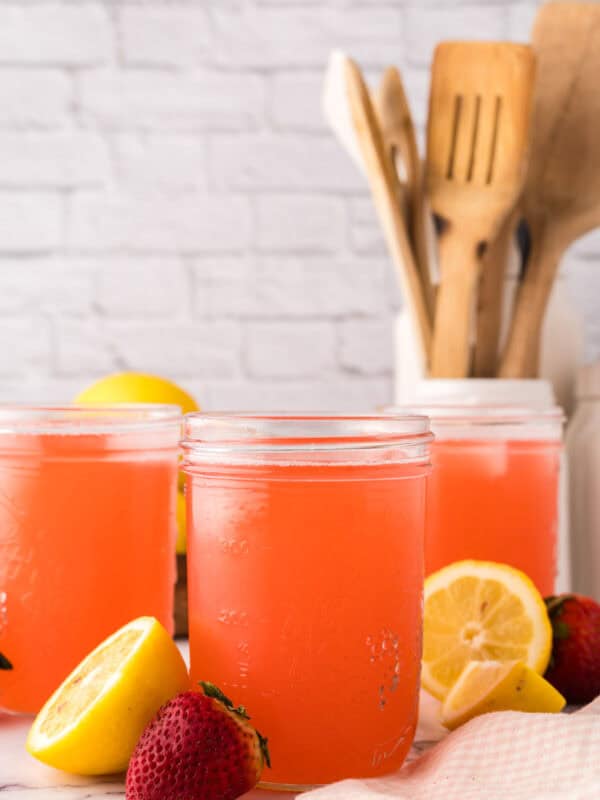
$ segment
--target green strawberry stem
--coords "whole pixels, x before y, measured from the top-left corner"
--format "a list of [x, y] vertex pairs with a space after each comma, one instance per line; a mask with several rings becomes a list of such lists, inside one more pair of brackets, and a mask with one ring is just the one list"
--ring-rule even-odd
[[243, 706], [235, 707], [233, 703], [220, 689], [210, 682], [200, 681], [199, 683], [203, 690], [204, 694], [220, 702], [230, 711], [247, 720], [250, 718]]
[[569, 638], [570, 632], [569, 627], [565, 622], [560, 619], [563, 609], [564, 604], [574, 596], [565, 594], [558, 596], [552, 596], [545, 598], [546, 609], [552, 628], [554, 640], [563, 640]]
[[[243, 706], [235, 707], [233, 703], [220, 689], [210, 682], [204, 681], [198, 681], [205, 695], [214, 699], [221, 703], [229, 710], [245, 720], [249, 720], [250, 718], [246, 710]], [[267, 767], [271, 768], [270, 754], [268, 748], [268, 740], [255, 730], [258, 740], [262, 756]]]
[[259, 744], [264, 761], [267, 767], [271, 769], [271, 764], [270, 755], [268, 747], [268, 742], [267, 738], [263, 737], [257, 730], [256, 732], [259, 742]]
[[572, 599], [572, 595], [566, 594], [562, 594], [564, 595], [546, 597], [544, 601], [545, 602], [548, 615], [550, 618], [554, 614], [562, 609], [562, 607], [567, 600]]
[[8, 671], [13, 669], [13, 667], [10, 661], [1, 653], [0, 654], [0, 670], [3, 670]]

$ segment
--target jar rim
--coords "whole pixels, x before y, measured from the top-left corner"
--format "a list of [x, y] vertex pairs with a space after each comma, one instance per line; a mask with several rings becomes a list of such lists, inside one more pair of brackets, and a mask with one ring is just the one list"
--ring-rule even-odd
[[411, 449], [427, 447], [433, 438], [428, 417], [421, 415], [393, 415], [322, 412], [233, 412], [196, 412], [185, 415], [182, 447], [189, 453], [212, 453], [216, 454], [237, 453], [296, 453], [371, 450], [398, 447]]
[[478, 426], [490, 426], [550, 425], [563, 424], [565, 420], [564, 411], [558, 406], [553, 406], [546, 409], [531, 408], [519, 405], [466, 403], [460, 404], [450, 402], [430, 403], [386, 406], [382, 410], [383, 415], [403, 413], [423, 414], [430, 418], [432, 425], [440, 424], [445, 425], [459, 425], [472, 424]]
[[10, 403], [12, 404], [0, 404], [0, 434], [93, 434], [126, 433], [172, 426], [181, 424], [182, 414], [180, 407], [176, 405], [145, 403], [126, 403], [94, 404], [90, 403], [48, 404]]

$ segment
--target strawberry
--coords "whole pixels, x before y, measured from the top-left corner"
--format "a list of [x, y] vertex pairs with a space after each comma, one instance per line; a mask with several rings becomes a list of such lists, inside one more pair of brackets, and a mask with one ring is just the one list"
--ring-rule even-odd
[[130, 760], [126, 778], [126, 800], [233, 800], [253, 788], [259, 780], [265, 763], [270, 767], [267, 741], [248, 723], [249, 717], [243, 707], [235, 708], [233, 704], [217, 687], [201, 681], [203, 692], [191, 691], [178, 695], [162, 707], [143, 732]]
[[582, 704], [590, 702], [600, 694], [600, 605], [590, 598], [574, 594], [547, 598], [546, 602], [548, 613], [553, 629], [553, 648], [550, 663], [545, 677], [571, 704]]
[[0, 670], [12, 670], [12, 665], [10, 661], [1, 653], [0, 654]]

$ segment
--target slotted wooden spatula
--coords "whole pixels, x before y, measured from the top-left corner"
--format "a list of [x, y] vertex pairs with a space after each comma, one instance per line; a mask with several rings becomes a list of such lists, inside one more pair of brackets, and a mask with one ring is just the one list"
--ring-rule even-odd
[[560, 258], [570, 243], [600, 224], [600, 3], [550, 2], [540, 8], [533, 28], [532, 41], [538, 62], [538, 70], [533, 115], [530, 163], [522, 200], [523, 214], [529, 228], [531, 247], [522, 283], [518, 293], [512, 324], [498, 375], [507, 378], [535, 376], [540, 335], [545, 312]]
[[432, 355], [432, 375], [438, 377], [466, 377], [470, 367], [470, 339], [475, 294], [485, 251], [514, 206], [521, 189], [527, 148], [535, 63], [531, 47], [507, 43], [475, 42], [445, 42], [436, 48], [432, 72], [427, 138], [426, 189], [430, 206], [440, 221], [439, 252], [441, 279], [437, 300]]

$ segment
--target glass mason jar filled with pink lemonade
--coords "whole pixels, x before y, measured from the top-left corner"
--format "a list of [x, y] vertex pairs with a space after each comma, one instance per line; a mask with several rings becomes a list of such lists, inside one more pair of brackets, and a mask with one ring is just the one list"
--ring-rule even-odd
[[424, 417], [200, 415], [186, 416], [184, 442], [188, 521], [188, 570], [189, 616], [192, 679], [212, 681], [249, 710], [254, 724], [268, 739], [273, 767], [262, 775], [267, 785], [290, 788], [320, 784], [344, 778], [380, 775], [398, 769], [411, 745], [415, 729], [421, 652], [422, 544], [430, 444], [429, 421]]
[[[421, 406], [411, 412], [429, 414], [435, 439], [432, 449], [432, 472], [428, 482], [427, 517], [425, 544], [425, 571], [429, 574], [454, 561], [465, 559], [480, 559], [507, 563], [524, 571], [533, 581], [543, 595], [553, 594], [556, 575], [560, 461], [562, 446], [563, 413], [558, 407], [545, 411], [499, 406], [449, 405]], [[405, 409], [391, 408], [388, 413], [396, 414]]]
[[35, 713], [80, 660], [107, 636], [132, 619], [142, 615], [153, 615], [172, 631], [175, 558], [178, 445], [181, 427], [180, 410], [174, 406], [134, 406], [0, 407], [0, 651], [12, 662], [13, 670], [0, 673], [0, 709]]

